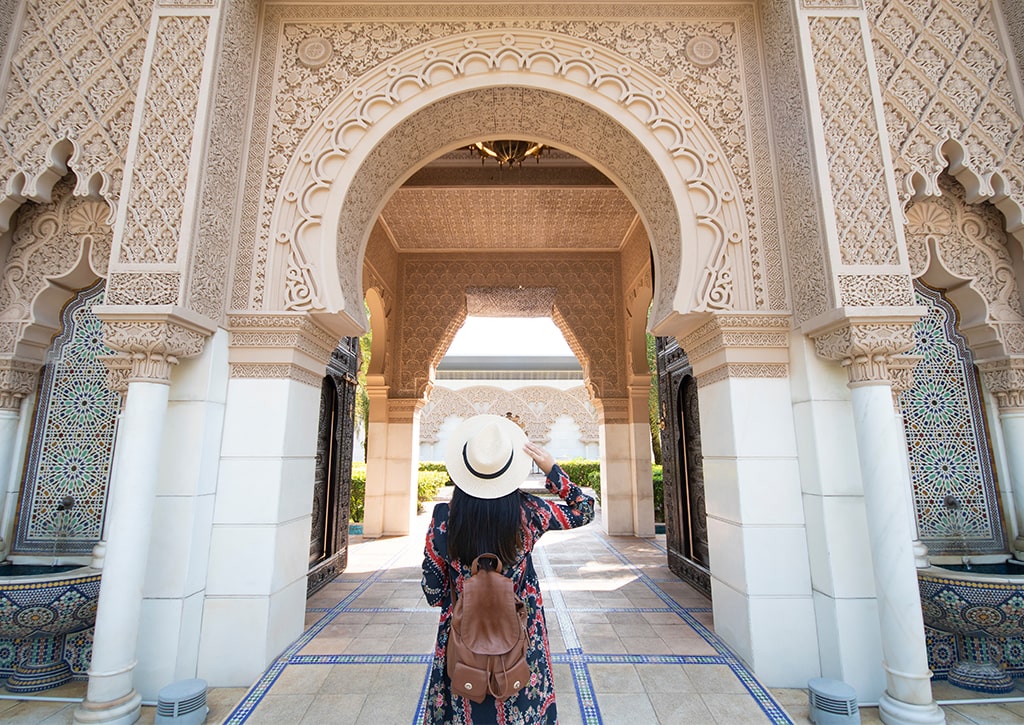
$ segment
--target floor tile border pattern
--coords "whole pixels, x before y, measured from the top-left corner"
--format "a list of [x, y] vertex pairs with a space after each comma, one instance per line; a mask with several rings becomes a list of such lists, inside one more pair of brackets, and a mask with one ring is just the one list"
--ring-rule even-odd
[[[598, 707], [590, 674], [583, 657], [582, 647], [577, 635], [571, 615], [559, 588], [551, 587], [548, 593], [546, 605], [553, 609], [558, 620], [560, 633], [566, 648], [565, 658], [569, 664], [583, 725], [603, 725]], [[534, 550], [534, 561], [539, 573], [546, 581], [553, 582], [557, 577], [544, 548], [539, 547]]]
[[[363, 580], [335, 606], [326, 610], [326, 614], [311, 626], [276, 659], [249, 690], [236, 707], [224, 721], [222, 725], [240, 725], [245, 722], [260, 703], [277, 680], [288, 664], [292, 664], [293, 658], [339, 614], [348, 610], [348, 605], [353, 602], [373, 584], [378, 582], [383, 574], [408, 551], [410, 543], [398, 551], [375, 572]], [[357, 657], [367, 658], [366, 664], [384, 663], [385, 659], [389, 662], [394, 655], [353, 655]]]
[[[664, 591], [638, 567], [634, 564], [607, 539], [593, 531], [592, 536], [612, 553], [628, 569], [673, 611], [719, 653], [724, 663], [731, 669], [771, 721], [775, 723], [792, 725], [792, 721], [772, 696], [753, 676], [720, 639], [692, 615], [691, 611], [683, 607]], [[651, 542], [656, 549], [661, 547]], [[641, 657], [652, 657], [647, 654]]]

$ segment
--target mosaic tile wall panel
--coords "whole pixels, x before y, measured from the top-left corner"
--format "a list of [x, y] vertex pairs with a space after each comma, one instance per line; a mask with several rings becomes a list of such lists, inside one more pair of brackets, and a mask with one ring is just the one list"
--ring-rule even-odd
[[[19, 553], [88, 555], [102, 534], [120, 395], [107, 387], [106, 368], [97, 357], [114, 353], [104, 344], [100, 322], [91, 309], [104, 301], [103, 281], [81, 292], [66, 307], [62, 316], [62, 330], [49, 350], [33, 425], [33, 433], [19, 503], [19, 513], [13, 549]], [[72, 496], [75, 502], [70, 509], [62, 507], [65, 496]]]
[[913, 386], [901, 394], [899, 400], [904, 419], [919, 536], [932, 554], [946, 553], [957, 554], [1007, 551], [1007, 546], [1003, 532], [987, 432], [972, 355], [963, 337], [956, 331], [957, 312], [938, 292], [915, 282], [916, 303], [928, 308], [928, 312], [915, 326], [915, 346], [909, 353], [924, 357], [915, 368]]

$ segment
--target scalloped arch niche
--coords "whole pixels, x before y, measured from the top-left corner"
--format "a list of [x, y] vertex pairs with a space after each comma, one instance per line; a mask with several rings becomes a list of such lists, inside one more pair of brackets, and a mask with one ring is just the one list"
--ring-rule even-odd
[[271, 305], [314, 312], [342, 313], [357, 327], [365, 328], [360, 277], [368, 233], [389, 197], [412, 173], [437, 156], [483, 137], [529, 137], [562, 148], [593, 164], [617, 184], [635, 206], [652, 242], [656, 284], [652, 320], [656, 325], [674, 313], [724, 309], [753, 309], [750, 263], [736, 252], [748, 235], [738, 185], [715, 138], [683, 99], [660, 85], [656, 76], [597, 46], [584, 46], [576, 39], [532, 33], [446, 38], [440, 46], [415, 49], [367, 74], [328, 105], [300, 143], [284, 174], [271, 222], [271, 238], [277, 242], [268, 277], [283, 297]]

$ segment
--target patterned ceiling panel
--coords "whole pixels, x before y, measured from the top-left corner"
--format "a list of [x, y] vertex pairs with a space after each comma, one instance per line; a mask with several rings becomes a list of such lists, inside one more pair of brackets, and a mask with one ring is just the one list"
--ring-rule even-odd
[[617, 189], [533, 188], [491, 188], [457, 189], [403, 187], [392, 196], [382, 215], [400, 251], [452, 250], [457, 249], [559, 249], [614, 250], [621, 246], [636, 215], [635, 209], [624, 194]]

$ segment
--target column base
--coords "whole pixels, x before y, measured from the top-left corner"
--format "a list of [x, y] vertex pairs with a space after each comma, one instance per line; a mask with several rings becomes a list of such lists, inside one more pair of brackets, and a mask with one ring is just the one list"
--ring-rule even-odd
[[893, 698], [886, 691], [879, 699], [879, 711], [880, 719], [887, 725], [944, 725], [946, 721], [945, 714], [934, 701], [926, 705], [917, 705], [900, 701]]
[[100, 723], [107, 725], [131, 725], [137, 721], [141, 714], [142, 696], [133, 689], [130, 693], [116, 700], [98, 703], [87, 700], [83, 701], [74, 712], [73, 721], [74, 725], [94, 725]]

